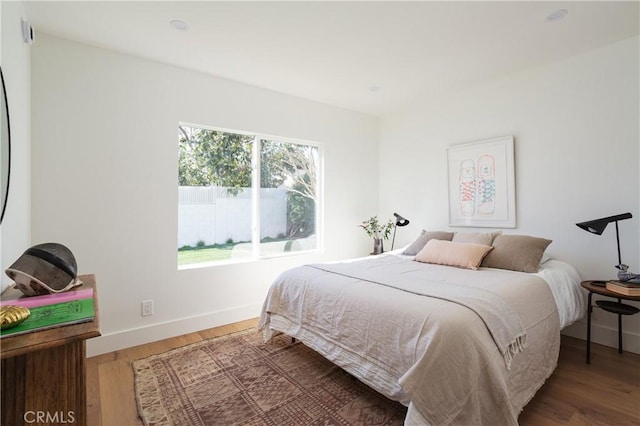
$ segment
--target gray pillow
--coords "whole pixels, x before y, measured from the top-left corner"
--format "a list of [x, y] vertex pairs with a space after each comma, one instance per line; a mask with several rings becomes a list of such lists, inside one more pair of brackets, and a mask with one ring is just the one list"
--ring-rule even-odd
[[544, 252], [552, 240], [522, 235], [500, 235], [495, 238], [493, 245], [494, 249], [483, 259], [481, 266], [486, 267], [533, 273], [537, 272]]
[[419, 237], [409, 246], [402, 252], [403, 255], [407, 255], [414, 256], [426, 245], [429, 240], [434, 239], [440, 240], [451, 241], [455, 233], [451, 232], [440, 231], [428, 232], [423, 229]]

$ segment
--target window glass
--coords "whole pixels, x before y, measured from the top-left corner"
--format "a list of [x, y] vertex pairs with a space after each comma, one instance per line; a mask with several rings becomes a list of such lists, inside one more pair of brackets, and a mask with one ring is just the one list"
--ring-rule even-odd
[[271, 140], [261, 139], [260, 164], [261, 168], [260, 181], [260, 254], [267, 255], [283, 252], [293, 252], [313, 249], [317, 248], [316, 227], [316, 211], [318, 164], [318, 148], [314, 146]]
[[179, 155], [178, 180], [179, 189], [178, 224], [178, 266], [279, 256], [317, 248], [317, 218], [319, 170], [319, 149], [314, 145], [262, 137], [245, 133], [225, 131], [181, 124], [178, 129]]

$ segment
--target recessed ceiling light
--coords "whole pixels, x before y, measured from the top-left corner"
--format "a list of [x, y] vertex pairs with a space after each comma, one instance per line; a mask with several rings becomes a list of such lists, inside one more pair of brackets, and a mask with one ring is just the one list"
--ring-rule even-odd
[[546, 21], [549, 22], [555, 22], [559, 21], [563, 19], [567, 16], [568, 12], [566, 9], [560, 9], [553, 12], [547, 16]]
[[170, 23], [172, 27], [173, 27], [178, 30], [185, 31], [183, 30], [187, 30], [188, 26], [186, 22], [179, 20], [172, 20]]

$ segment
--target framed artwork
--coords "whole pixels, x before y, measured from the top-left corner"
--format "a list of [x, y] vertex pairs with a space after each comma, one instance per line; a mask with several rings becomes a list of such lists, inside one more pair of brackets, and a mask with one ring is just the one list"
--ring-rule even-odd
[[453, 146], [447, 148], [448, 168], [449, 202], [449, 226], [485, 227], [516, 228], [514, 149], [514, 140], [512, 135], [497, 138]]

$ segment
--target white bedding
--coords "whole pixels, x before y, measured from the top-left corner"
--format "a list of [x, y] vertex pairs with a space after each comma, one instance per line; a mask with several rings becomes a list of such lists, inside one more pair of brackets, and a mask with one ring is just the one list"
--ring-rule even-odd
[[555, 259], [551, 259], [541, 264], [539, 271], [535, 274], [543, 279], [548, 285], [552, 293], [557, 306], [560, 320], [560, 328], [562, 329], [583, 317], [586, 311], [586, 301], [581, 285], [580, 287], [581, 278], [577, 270], [571, 265]]
[[[575, 270], [563, 262], [549, 260], [537, 274], [485, 269], [476, 271], [397, 260], [397, 256], [379, 256], [350, 262], [369, 270], [364, 276], [342, 275], [306, 266], [292, 269], [275, 280], [265, 303], [260, 322], [267, 339], [272, 331], [284, 332], [300, 340], [383, 394], [410, 407], [406, 423], [457, 424], [517, 424], [517, 415], [555, 368], [559, 347], [559, 329], [578, 318], [583, 311], [584, 298], [577, 289], [579, 278]], [[424, 280], [427, 285], [468, 284], [500, 295], [518, 314], [527, 333], [528, 347], [524, 352], [515, 355], [511, 369], [507, 369], [503, 357], [484, 323], [468, 308], [445, 300], [424, 296], [374, 283], [392, 265], [405, 281]]]

